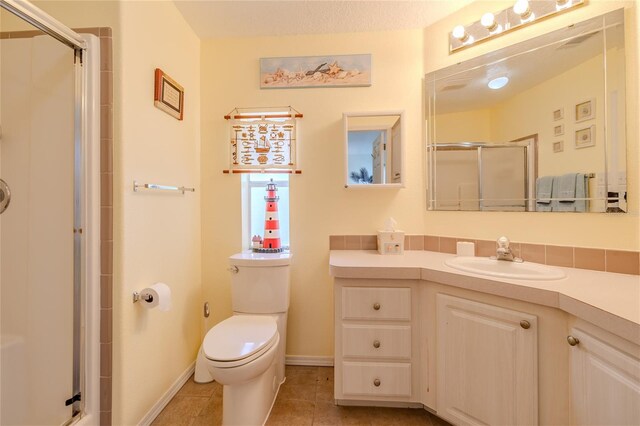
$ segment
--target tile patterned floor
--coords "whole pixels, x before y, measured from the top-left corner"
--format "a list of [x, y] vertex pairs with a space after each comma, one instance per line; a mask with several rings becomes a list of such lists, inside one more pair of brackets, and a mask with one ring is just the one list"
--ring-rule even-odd
[[[286, 382], [282, 385], [266, 426], [290, 425], [294, 426], [353, 425], [407, 426], [412, 425], [435, 426], [448, 426], [446, 422], [422, 409], [413, 409], [370, 407], [345, 407], [333, 405], [333, 367], [286, 366]], [[179, 426], [220, 425], [222, 420], [222, 387], [219, 383], [197, 384], [191, 378], [183, 387], [155, 420], [152, 426]]]

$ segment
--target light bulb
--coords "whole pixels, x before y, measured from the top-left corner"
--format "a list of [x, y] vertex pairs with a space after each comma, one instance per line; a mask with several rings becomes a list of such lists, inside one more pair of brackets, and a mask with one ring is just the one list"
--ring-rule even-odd
[[509, 78], [505, 76], [501, 76], [493, 79], [488, 82], [488, 86], [490, 89], [497, 90], [502, 88], [508, 84], [509, 80]]
[[454, 37], [462, 42], [464, 42], [468, 40], [469, 36], [466, 32], [464, 27], [463, 25], [459, 25], [455, 27], [454, 28], [452, 32], [453, 37]]
[[495, 31], [498, 27], [495, 17], [493, 13], [488, 12], [483, 15], [480, 21], [483, 26], [490, 32], [491, 32]]
[[562, 10], [568, 8], [572, 5], [572, 0], [556, 0], [556, 10]]
[[517, 0], [513, 8], [513, 10], [516, 14], [520, 16], [521, 20], [525, 21], [526, 20], [532, 15], [528, 0]]

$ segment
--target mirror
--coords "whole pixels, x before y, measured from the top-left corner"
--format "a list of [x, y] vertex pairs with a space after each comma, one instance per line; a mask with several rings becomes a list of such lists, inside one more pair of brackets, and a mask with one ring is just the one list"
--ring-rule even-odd
[[625, 58], [624, 41], [624, 13], [621, 9], [467, 61], [427, 74], [425, 78], [427, 106], [428, 200], [430, 210], [620, 212], [626, 210]]
[[361, 113], [343, 113], [346, 163], [345, 188], [354, 187], [402, 187], [403, 179], [402, 143], [404, 111], [391, 111], [387, 112]]

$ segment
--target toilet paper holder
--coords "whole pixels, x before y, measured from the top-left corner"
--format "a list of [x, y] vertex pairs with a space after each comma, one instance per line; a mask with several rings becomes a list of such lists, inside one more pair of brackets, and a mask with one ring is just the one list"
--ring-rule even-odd
[[154, 299], [152, 294], [142, 292], [134, 291], [133, 294], [133, 303], [135, 303], [141, 300], [145, 301], [149, 303], [153, 302]]

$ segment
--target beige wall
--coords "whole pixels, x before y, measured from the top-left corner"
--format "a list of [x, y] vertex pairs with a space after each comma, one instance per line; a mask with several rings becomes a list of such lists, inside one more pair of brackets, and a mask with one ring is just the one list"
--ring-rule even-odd
[[[121, 65], [114, 70], [122, 80], [114, 95], [120, 108], [115, 137], [114, 216], [114, 344], [113, 425], [137, 423], [178, 377], [194, 360], [201, 340], [200, 225], [200, 41], [171, 2], [128, 2], [121, 2]], [[185, 88], [185, 121], [179, 121], [153, 106], [154, 68], [159, 67]], [[173, 308], [170, 312], [147, 310], [131, 303], [131, 293], [159, 281], [167, 283], [172, 290]], [[133, 180], [196, 187], [196, 192], [183, 195], [155, 193], [133, 193], [131, 187]]]
[[491, 140], [491, 109], [478, 109], [478, 110], [458, 112], [445, 113], [437, 115], [437, 143], [450, 143], [463, 141], [466, 142], [485, 142]]
[[[246, 38], [202, 41], [202, 95], [203, 275], [203, 296], [213, 305], [208, 327], [231, 315], [230, 279], [226, 269], [228, 256], [241, 249], [241, 226], [240, 175], [222, 175], [222, 170], [228, 167], [228, 124], [222, 117], [235, 107], [290, 105], [303, 113], [298, 134], [299, 160], [303, 174], [290, 177], [291, 247], [293, 253], [292, 284], [287, 349], [288, 355], [333, 356], [333, 330], [332, 283], [328, 269], [329, 234], [372, 234], [383, 226], [385, 218], [393, 215], [402, 229], [421, 232], [423, 227], [422, 213], [425, 204], [422, 162], [423, 152], [421, 126], [422, 30], [355, 34]], [[344, 189], [345, 167], [342, 112], [406, 110], [405, 158], [410, 161], [405, 173], [406, 189]], [[259, 57], [368, 53], [372, 54], [373, 82], [372, 87], [259, 90]]]
[[[200, 224], [200, 42], [171, 1], [78, 1], [67, 2], [45, 1], [36, 4], [69, 27], [110, 26], [113, 30], [114, 85], [114, 201], [113, 388], [113, 425], [136, 425], [193, 361], [201, 341]], [[185, 88], [185, 120], [180, 122], [153, 106], [154, 70], [160, 67]], [[171, 311], [146, 310], [130, 301], [132, 293], [159, 281], [167, 283], [172, 288], [173, 306]], [[196, 192], [182, 195], [132, 192], [133, 179], [137, 181], [196, 187]]]
[[424, 212], [425, 223], [424, 232], [430, 234], [483, 239], [494, 239], [501, 235], [507, 235], [513, 240], [538, 243], [633, 250], [640, 249], [640, 222], [638, 218], [640, 191], [639, 167], [638, 88], [639, 51], [638, 44], [638, 19], [637, 2], [605, 1], [594, 0], [578, 9], [529, 26], [478, 45], [449, 55], [447, 35], [456, 24], [476, 21], [485, 11], [498, 11], [511, 5], [511, 1], [478, 1], [425, 29], [424, 71], [429, 72], [535, 36], [625, 6], [626, 12], [627, 93], [634, 94], [627, 97], [627, 164], [630, 213], [625, 215], [541, 213], [455, 212]]

